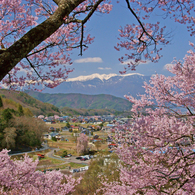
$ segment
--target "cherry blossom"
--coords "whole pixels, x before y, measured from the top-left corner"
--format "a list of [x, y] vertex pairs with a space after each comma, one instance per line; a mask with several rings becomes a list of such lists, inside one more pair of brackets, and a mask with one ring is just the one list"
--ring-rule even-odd
[[120, 169], [121, 173], [120, 182], [110, 183], [104, 182], [105, 188], [103, 189], [105, 194], [166, 194], [174, 194], [178, 195], [189, 194], [194, 194], [195, 190], [195, 143], [194, 139], [195, 131], [195, 105], [194, 101], [195, 97], [195, 52], [191, 49], [185, 57], [183, 62], [175, 60], [168, 70], [175, 75], [167, 77], [158, 74], [152, 77], [149, 84], [145, 82], [144, 86], [146, 94], [137, 99], [130, 96], [125, 97], [133, 103], [134, 118], [131, 123], [118, 127], [115, 132], [115, 141], [122, 143], [122, 147], [118, 147], [115, 152], [120, 156], [121, 164]]
[[2, 150], [0, 153], [0, 170], [1, 168], [0, 175], [0, 190], [1, 194], [23, 194], [27, 195], [38, 194], [48, 195], [59, 194], [68, 194], [74, 191], [74, 187], [79, 183], [81, 178], [77, 179], [77, 180], [70, 176], [65, 175], [58, 171], [48, 171], [45, 173], [36, 170], [38, 162], [37, 160], [33, 162], [33, 160], [26, 155], [25, 155], [23, 160], [11, 160], [8, 154], [8, 150]]
[[[68, 76], [73, 70], [70, 65], [72, 65], [71, 50], [78, 48], [80, 56], [94, 41], [94, 36], [86, 32], [87, 23], [95, 12], [103, 13], [109, 14], [113, 6], [111, 1], [103, 0], [75, 0], [71, 1], [59, 0], [21, 0], [17, 1], [5, 0], [0, 0], [0, 42], [1, 46], [0, 53], [0, 78], [2, 86], [8, 86], [12, 89], [20, 89], [25, 86], [37, 90], [41, 90], [47, 87], [55, 87], [66, 80]], [[180, 1], [174, 0], [158, 0], [153, 1], [149, 0], [144, 1], [130, 0], [126, 0], [127, 7], [129, 11], [135, 18], [135, 23], [126, 25], [120, 28], [118, 42], [115, 46], [116, 50], [126, 49], [127, 53], [118, 60], [122, 63], [127, 60], [130, 61], [127, 67], [120, 73], [124, 73], [129, 69], [134, 70], [139, 63], [143, 63], [148, 61], [158, 62], [162, 56], [161, 51], [164, 45], [169, 44], [169, 32], [164, 25], [162, 27], [159, 21], [151, 22], [150, 18], [154, 18], [156, 12], [161, 13], [163, 18], [170, 18], [179, 23], [186, 25], [191, 36], [195, 35], [194, 26], [195, 20], [193, 16], [194, 12], [194, 4], [192, 0], [184, 0]]]

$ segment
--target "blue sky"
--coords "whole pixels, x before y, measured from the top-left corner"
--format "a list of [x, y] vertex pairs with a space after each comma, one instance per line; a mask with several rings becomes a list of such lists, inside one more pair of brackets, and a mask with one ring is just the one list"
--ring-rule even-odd
[[[86, 29], [88, 33], [95, 37], [94, 43], [89, 46], [88, 50], [83, 53], [83, 56], [78, 56], [79, 50], [74, 50], [72, 55], [73, 63], [72, 68], [76, 69], [71, 73], [70, 72], [69, 78], [73, 78], [82, 75], [89, 75], [95, 73], [103, 74], [107, 74], [114, 73], [119, 74], [119, 71], [123, 71], [123, 67], [118, 60], [126, 51], [124, 50], [120, 51], [116, 51], [113, 46], [116, 46], [118, 34], [119, 34], [118, 29], [126, 24], [136, 22], [132, 14], [128, 11], [125, 2], [118, 4], [114, 3], [113, 9], [109, 14], [105, 14], [95, 13], [92, 17], [90, 21], [86, 23], [87, 28]], [[167, 31], [172, 31], [173, 36], [170, 44], [163, 48], [162, 54], [164, 57], [157, 63], [153, 63], [143, 64], [138, 66], [135, 72], [143, 74], [149, 76], [155, 73], [163, 74], [168, 75], [168, 71], [164, 70], [164, 65], [172, 63], [174, 56], [178, 59], [183, 59], [187, 51], [187, 50], [191, 49], [189, 45], [189, 41], [193, 42], [193, 38], [189, 34], [185, 25], [178, 24], [168, 18], [162, 21], [162, 16], [156, 14], [150, 19], [153, 21], [160, 21], [162, 24], [167, 26]]]

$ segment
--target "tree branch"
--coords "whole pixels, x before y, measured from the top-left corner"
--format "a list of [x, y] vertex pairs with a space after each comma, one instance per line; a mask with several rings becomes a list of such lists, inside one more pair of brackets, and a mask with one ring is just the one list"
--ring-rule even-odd
[[64, 0], [58, 1], [59, 0], [55, 1], [60, 3], [56, 11], [46, 20], [42, 23], [35, 27], [29, 31], [21, 38], [8, 48], [4, 52], [0, 54], [0, 70], [1, 74], [0, 77], [0, 81], [7, 75], [9, 71], [19, 63], [22, 59], [26, 57], [29, 52], [54, 33], [64, 22], [64, 17], [69, 15], [78, 5], [84, 1], [85, 0]]
[[26, 59], [29, 63], [31, 67], [35, 72], [40, 79], [42, 80], [42, 78], [37, 71], [33, 65], [28, 58], [27, 56]]
[[156, 40], [149, 34], [148, 33], [145, 29], [142, 23], [139, 18], [133, 10], [130, 5], [129, 1], [127, 0], [126, 0], [127, 6], [130, 11], [134, 16], [140, 25], [143, 31], [143, 32], [138, 39], [140, 40], [138, 41], [145, 43], [145, 42], [141, 40], [141, 39], [143, 35], [144, 32], [149, 38], [150, 36], [150, 40], [151, 38], [156, 44]]
[[81, 30], [81, 34], [80, 47], [80, 54], [82, 57], [82, 49], [83, 45], [84, 31], [84, 25], [89, 19], [93, 14], [99, 5], [103, 0], [98, 0], [95, 4], [92, 9], [87, 16], [82, 22]]

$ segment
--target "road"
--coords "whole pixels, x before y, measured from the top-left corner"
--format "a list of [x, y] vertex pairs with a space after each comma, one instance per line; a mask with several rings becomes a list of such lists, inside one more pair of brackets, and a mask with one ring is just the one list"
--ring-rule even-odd
[[73, 163], [81, 164], [87, 166], [85, 165], [89, 165], [90, 161], [91, 160], [81, 161], [78, 159], [76, 159], [76, 156], [72, 156], [67, 158], [62, 158], [54, 155], [54, 150], [59, 151], [57, 150], [61, 150], [57, 148], [53, 148], [51, 151], [46, 154], [46, 156], [51, 157], [49, 158], [54, 158], [55, 159], [64, 161], [68, 163], [72, 162]]
[[42, 144], [42, 148], [40, 149], [38, 149], [34, 151], [21, 152], [19, 153], [9, 154], [9, 156], [23, 155], [23, 154], [36, 152], [41, 151], [43, 151], [47, 149], [52, 149], [50, 147], [44, 144]]
[[[10, 154], [10, 156], [18, 155], [22, 155], [22, 154], [35, 152], [39, 151], [43, 151], [47, 149], [51, 149], [52, 150], [44, 155], [48, 157], [55, 159], [63, 161], [62, 162], [61, 164], [55, 165], [57, 166], [70, 163], [73, 162], [71, 163], [82, 164], [84, 166], [88, 166], [90, 162], [90, 160], [82, 161], [81, 161], [78, 159], [76, 159], [76, 156], [72, 156], [67, 158], [62, 158], [58, 156], [54, 155], [54, 150], [57, 151], [61, 150], [58, 148], [51, 148], [46, 145], [44, 145], [42, 149], [34, 151], [24, 152], [14, 154]], [[41, 166], [37, 166], [37, 168], [44, 168], [47, 166], [43, 165], [39, 165]]]

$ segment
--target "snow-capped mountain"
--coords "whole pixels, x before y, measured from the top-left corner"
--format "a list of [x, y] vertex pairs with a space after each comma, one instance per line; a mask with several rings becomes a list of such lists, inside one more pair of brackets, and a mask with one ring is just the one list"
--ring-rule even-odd
[[144, 89], [142, 88], [143, 84], [144, 81], [148, 81], [150, 77], [137, 73], [121, 75], [113, 74], [100, 74], [96, 73], [94, 74], [85, 76], [81, 76], [74, 78], [70, 78], [65, 82], [64, 82], [55, 88], [53, 89], [46, 89], [42, 92], [45, 93], [77, 93], [93, 95], [98, 94], [108, 94], [113, 95], [119, 97], [124, 97], [124, 95], [126, 95], [130, 94], [134, 96], [138, 94], [142, 94], [144, 93]]

